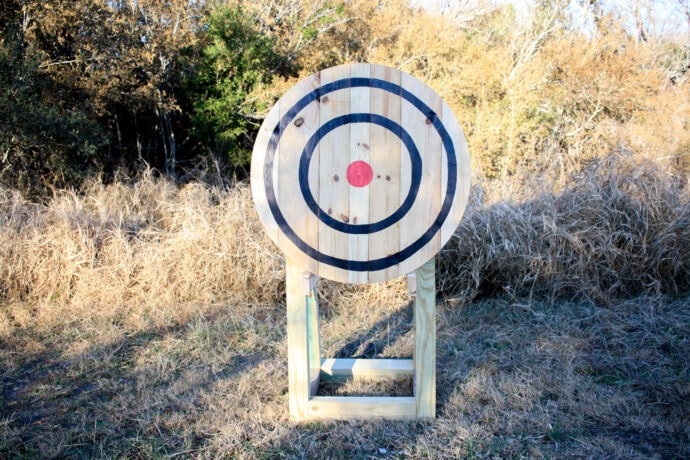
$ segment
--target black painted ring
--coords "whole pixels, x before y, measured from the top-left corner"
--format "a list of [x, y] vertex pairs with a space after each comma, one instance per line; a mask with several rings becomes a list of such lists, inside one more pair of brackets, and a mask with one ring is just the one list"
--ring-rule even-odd
[[[299, 181], [300, 189], [309, 209], [325, 224], [334, 229], [349, 234], [368, 234], [383, 230], [399, 221], [412, 207], [416, 199], [421, 182], [422, 170], [422, 160], [418, 150], [410, 135], [397, 123], [378, 114], [356, 113], [333, 118], [320, 127], [308, 141], [300, 158], [299, 173]], [[407, 149], [410, 156], [412, 174], [410, 189], [405, 199], [399, 208], [390, 215], [378, 222], [358, 225], [346, 223], [333, 218], [318, 205], [309, 187], [308, 180], [308, 172], [314, 150], [320, 141], [332, 130], [349, 123], [372, 123], [384, 127], [398, 136]]]
[[[413, 255], [427, 244], [441, 228], [451, 209], [457, 184], [457, 162], [454, 145], [448, 132], [435, 112], [416, 96], [400, 86], [383, 80], [371, 78], [350, 78], [336, 81], [325, 85], [307, 94], [291, 107], [274, 128], [268, 143], [264, 166], [264, 184], [267, 202], [270, 210], [281, 231], [302, 251], [314, 260], [342, 269], [361, 272], [382, 270], [400, 263]], [[402, 97], [424, 114], [434, 127], [441, 138], [446, 153], [448, 176], [447, 188], [440, 211], [433, 223], [418, 239], [397, 253], [377, 259], [365, 261], [354, 261], [323, 254], [306, 243], [294, 232], [278, 207], [272, 180], [274, 159], [277, 147], [283, 132], [295, 116], [310, 103], [331, 92], [351, 87], [367, 87], [385, 90]]]

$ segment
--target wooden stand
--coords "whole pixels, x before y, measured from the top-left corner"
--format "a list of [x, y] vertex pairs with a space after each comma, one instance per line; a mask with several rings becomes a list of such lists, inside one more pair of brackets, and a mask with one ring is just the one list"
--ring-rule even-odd
[[[319, 418], [363, 418], [367, 417], [402, 418], [434, 418], [436, 401], [435, 344], [436, 337], [435, 320], [435, 262], [433, 258], [408, 276], [408, 289], [414, 297], [414, 323], [415, 343], [413, 359], [322, 359], [320, 352], [318, 305], [316, 287], [317, 277], [288, 261], [287, 266], [287, 310], [289, 409], [291, 417], [296, 420]], [[320, 379], [327, 380], [352, 378], [381, 379], [410, 376], [414, 378], [414, 395], [410, 397], [382, 396], [317, 396]]]

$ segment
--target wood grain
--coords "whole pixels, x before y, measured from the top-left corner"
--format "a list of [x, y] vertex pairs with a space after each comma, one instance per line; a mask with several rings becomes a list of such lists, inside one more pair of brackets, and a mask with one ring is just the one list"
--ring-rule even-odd
[[[318, 202], [321, 210], [331, 217], [344, 223], [348, 223], [352, 220], [349, 195], [353, 187], [349, 186], [346, 177], [346, 171], [350, 161], [349, 155], [350, 147], [350, 133], [351, 125], [344, 125], [324, 136], [317, 146], [318, 152], [318, 162], [312, 161], [312, 168], [318, 172], [318, 185], [310, 183], [312, 190], [319, 189]], [[350, 89], [348, 88], [319, 97], [319, 104], [320, 111], [319, 115], [320, 127], [336, 118], [351, 113]], [[318, 222], [318, 247], [321, 252], [326, 252], [336, 257], [346, 259], [350, 256], [349, 251], [350, 234], [343, 232], [329, 231], [329, 227], [322, 221]], [[340, 66], [329, 72], [322, 74], [321, 83], [323, 85], [350, 77], [350, 66]], [[319, 264], [319, 276], [331, 279], [337, 276], [337, 268], [324, 264]]]

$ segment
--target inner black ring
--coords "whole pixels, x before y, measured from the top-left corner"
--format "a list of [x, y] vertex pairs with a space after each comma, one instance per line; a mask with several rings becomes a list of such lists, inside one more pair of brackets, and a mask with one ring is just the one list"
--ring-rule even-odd
[[[397, 123], [378, 114], [356, 113], [333, 118], [321, 126], [312, 136], [307, 143], [300, 158], [299, 171], [299, 183], [302, 194], [309, 208], [323, 223], [336, 230], [351, 234], [368, 234], [382, 230], [394, 224], [404, 217], [414, 204], [421, 184], [422, 168], [422, 159], [411, 136]], [[410, 156], [411, 166], [411, 183], [409, 191], [401, 206], [392, 214], [377, 222], [357, 225], [345, 223], [330, 216], [326, 211], [321, 208], [314, 198], [308, 183], [308, 173], [314, 150], [320, 141], [332, 130], [349, 123], [371, 123], [384, 127], [398, 136], [407, 149]]]

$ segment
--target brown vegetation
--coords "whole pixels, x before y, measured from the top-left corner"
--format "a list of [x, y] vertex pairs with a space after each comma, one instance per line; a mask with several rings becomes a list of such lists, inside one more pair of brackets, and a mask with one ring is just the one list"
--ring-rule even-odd
[[[92, 184], [84, 194], [60, 193], [46, 206], [25, 202], [15, 193], [3, 191], [2, 274], [4, 300], [0, 312], [3, 411], [0, 449], [10, 455], [162, 456], [180, 454], [195, 457], [416, 457], [565, 456], [662, 457], [686, 455], [690, 342], [688, 259], [690, 207], [680, 182], [648, 162], [617, 154], [584, 170], [559, 194], [537, 195], [532, 201], [482, 204], [479, 187], [454, 240], [438, 257], [438, 284], [442, 294], [438, 320], [439, 418], [432, 423], [367, 421], [294, 424], [287, 419], [287, 386], [282, 263], [277, 251], [262, 233], [246, 185], [223, 189], [197, 184], [180, 188], [147, 175], [131, 183]], [[403, 357], [411, 354], [410, 308], [400, 279], [387, 283], [357, 287], [321, 282], [325, 356]], [[324, 390], [350, 394], [410, 391], [403, 386], [350, 386]]]
[[[11, 187], [0, 187], [0, 457], [275, 458], [593, 458], [681, 458], [689, 456], [690, 338], [690, 201], [688, 176], [690, 105], [687, 46], [653, 37], [642, 40], [614, 27], [602, 28], [592, 38], [562, 29], [557, 2], [536, 11], [533, 24], [517, 24], [510, 10], [491, 8], [438, 15], [408, 8], [406, 2], [351, 1], [341, 8], [322, 2], [241, 2], [264, 32], [276, 34], [277, 47], [307, 73], [325, 65], [360, 59], [397, 66], [423, 79], [450, 103], [467, 134], [475, 175], [470, 204], [453, 239], [437, 257], [438, 317], [438, 418], [433, 421], [328, 421], [297, 424], [288, 421], [283, 259], [258, 222], [247, 184], [205, 177], [182, 185], [146, 169], [135, 178], [120, 177], [107, 183], [92, 177], [79, 190], [56, 190], [38, 204]], [[320, 281], [324, 356], [403, 357], [412, 352], [411, 310], [402, 280], [357, 287]], [[405, 382], [388, 386], [348, 385], [327, 391], [350, 393], [409, 392]], [[295, 80], [285, 79], [257, 88], [252, 97], [270, 102]]]
[[522, 296], [545, 295], [551, 298], [582, 298], [608, 305], [613, 299], [646, 294], [678, 295], [689, 291], [690, 283], [690, 203], [679, 178], [664, 171], [648, 160], [637, 160], [628, 152], [615, 154], [596, 160], [572, 179], [572, 183], [556, 194], [544, 192], [525, 202], [504, 201], [485, 207], [480, 206], [480, 185], [475, 191], [474, 207], [466, 214], [453, 239], [443, 250], [438, 264], [441, 275], [441, 291], [469, 301], [479, 295], [494, 295], [501, 292]]

